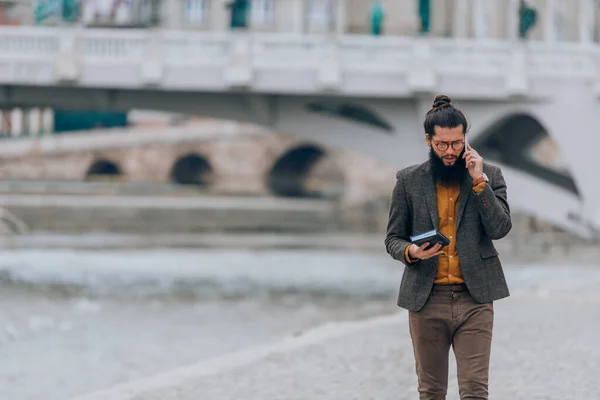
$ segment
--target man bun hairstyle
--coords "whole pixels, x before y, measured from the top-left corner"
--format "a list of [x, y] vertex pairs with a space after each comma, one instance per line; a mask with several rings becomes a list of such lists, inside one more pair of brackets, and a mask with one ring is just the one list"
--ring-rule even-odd
[[467, 119], [462, 111], [455, 107], [450, 96], [439, 94], [434, 97], [432, 108], [426, 113], [424, 122], [423, 124], [425, 133], [431, 136], [435, 135], [434, 127], [437, 125], [443, 128], [454, 128], [461, 125], [463, 126], [463, 133], [467, 133], [469, 128]]
[[437, 95], [434, 99], [432, 108], [439, 108], [443, 106], [450, 105], [451, 103], [451, 99], [450, 97], [446, 95], [440, 94], [441, 95]]

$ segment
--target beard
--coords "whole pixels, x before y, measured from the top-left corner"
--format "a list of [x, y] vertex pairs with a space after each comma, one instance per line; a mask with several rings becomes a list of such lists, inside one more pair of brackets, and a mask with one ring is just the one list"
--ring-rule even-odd
[[459, 154], [452, 165], [446, 165], [441, 157], [436, 154], [431, 147], [429, 157], [433, 167], [433, 171], [436, 181], [446, 184], [450, 184], [461, 183], [465, 173], [466, 163], [462, 157], [464, 150]]

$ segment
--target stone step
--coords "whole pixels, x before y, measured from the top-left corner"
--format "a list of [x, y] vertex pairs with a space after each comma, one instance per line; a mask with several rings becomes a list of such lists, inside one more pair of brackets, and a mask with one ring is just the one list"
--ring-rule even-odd
[[4, 207], [20, 220], [33, 232], [47, 231], [58, 232], [82, 232], [93, 231], [139, 233], [161, 233], [170, 232], [177, 233], [243, 231], [301, 232], [319, 232], [332, 229], [335, 225], [334, 213], [331, 204], [323, 201], [308, 201], [248, 198], [175, 198], [132, 196], [14, 196], [0, 195], [0, 206]]

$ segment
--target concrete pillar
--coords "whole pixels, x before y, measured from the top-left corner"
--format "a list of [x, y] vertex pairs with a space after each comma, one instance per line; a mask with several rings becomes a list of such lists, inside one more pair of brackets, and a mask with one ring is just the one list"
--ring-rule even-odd
[[452, 36], [458, 38], [464, 38], [469, 36], [469, 30], [468, 17], [469, 13], [468, 0], [454, 0], [453, 7], [453, 11]]
[[11, 127], [11, 122], [10, 120], [11, 116], [10, 111], [5, 110], [1, 110], [0, 113], [0, 136], [6, 136], [10, 135]]
[[[448, 25], [448, 20], [451, 19], [450, 16], [448, 1], [446, 0], [430, 0], [430, 13], [429, 32], [429, 36], [441, 37], [448, 36], [449, 32]], [[417, 1], [414, 2], [418, 3]], [[417, 11], [418, 14], [418, 8]]]
[[304, 12], [305, 14], [304, 0], [292, 0], [293, 4], [292, 13], [293, 11], [293, 32], [300, 34], [304, 32]]
[[497, 0], [475, 0], [473, 17], [472, 20], [474, 36], [477, 38], [493, 38], [495, 35], [495, 29], [496, 27], [493, 19], [496, 18], [496, 10], [498, 10], [497, 3], [496, 5]]
[[20, 135], [23, 136], [23, 135], [27, 136], [31, 135], [30, 110], [30, 109], [23, 108], [22, 111], [21, 117], [22, 123], [21, 131]]
[[579, 6], [579, 0], [554, 0], [554, 26], [556, 40], [561, 41], [578, 41], [578, 30], [576, 26], [579, 22], [577, 13]]
[[506, 0], [507, 2], [506, 7], [507, 5], [506, 26], [506, 39], [512, 41], [518, 39], [519, 9], [519, 0]]
[[336, 14], [335, 18], [336, 30], [336, 34], [341, 35], [345, 33], [346, 25], [346, 0], [336, 0]]
[[38, 108], [39, 112], [37, 117], [38, 131], [38, 135], [42, 135], [46, 132], [44, 128], [44, 113], [45, 109], [43, 108]]
[[181, 28], [183, 24], [184, 12], [184, 4], [185, 0], [166, 0], [161, 2], [162, 7], [161, 13], [164, 17], [164, 24], [166, 28], [174, 29]]
[[595, 24], [595, 0], [579, 0], [578, 20], [579, 30], [579, 40], [583, 43], [590, 43], [593, 41]]
[[33, 136], [39, 136], [41, 129], [42, 125], [41, 120], [42, 114], [40, 108], [31, 108], [28, 112], [26, 117], [28, 122], [29, 130], [28, 135]]
[[10, 119], [11, 121], [11, 130], [10, 132], [11, 136], [19, 136], [22, 134], [23, 126], [23, 112], [21, 108], [16, 108], [11, 111]]
[[472, 20], [473, 28], [472, 30], [474, 33], [475, 38], [482, 38], [487, 37], [489, 28], [486, 23], [485, 18], [485, 7], [484, 0], [475, 0], [473, 17]]
[[555, 0], [546, 0], [544, 18], [544, 26], [545, 30], [544, 39], [547, 41], [556, 41], [556, 28], [555, 24], [556, 12], [556, 7]]
[[445, 37], [452, 37], [453, 33], [453, 6], [452, 1], [444, 1], [443, 6], [439, 7], [443, 10], [442, 23], [442, 35]]
[[212, 0], [210, 7], [210, 25], [211, 29], [218, 31], [225, 31], [229, 30], [230, 24], [231, 13], [231, 9], [227, 5], [233, 0]]
[[51, 108], [45, 108], [42, 113], [42, 131], [44, 134], [48, 134], [54, 132], [54, 110]]
[[529, 88], [529, 84], [527, 72], [527, 51], [524, 43], [517, 41], [515, 44], [514, 49], [511, 53], [511, 61], [510, 66], [507, 70], [506, 81], [506, 88], [510, 95], [523, 96], [527, 95]]

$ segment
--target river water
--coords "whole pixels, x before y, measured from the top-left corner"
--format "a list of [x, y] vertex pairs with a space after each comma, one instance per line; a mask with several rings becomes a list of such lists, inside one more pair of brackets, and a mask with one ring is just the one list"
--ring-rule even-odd
[[[67, 399], [127, 381], [250, 347], [275, 341], [330, 321], [354, 319], [396, 312], [395, 299], [403, 268], [382, 252], [321, 251], [315, 250], [200, 250], [178, 249], [121, 250], [81, 250], [49, 248], [39, 248], [4, 250], [0, 259], [0, 398], [10, 400]], [[591, 282], [600, 282], [600, 269], [568, 266], [528, 266], [508, 265], [506, 271], [512, 293], [523, 291], [546, 291]]]
[[353, 319], [397, 311], [394, 302], [401, 271], [386, 255], [366, 253], [286, 250], [250, 251], [166, 249], [152, 250], [100, 250], [29, 249], [2, 251], [0, 265], [0, 398], [13, 400], [38, 399], [65, 399], [136, 378], [189, 364], [237, 350], [274, 341], [328, 321]]

